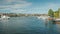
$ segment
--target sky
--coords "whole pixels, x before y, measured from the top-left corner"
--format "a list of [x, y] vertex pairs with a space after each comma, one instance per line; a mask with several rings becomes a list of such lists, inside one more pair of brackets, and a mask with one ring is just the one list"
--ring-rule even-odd
[[23, 13], [32, 14], [47, 14], [49, 9], [53, 9], [54, 11], [58, 10], [59, 7], [60, 9], [60, 0], [0, 0], [0, 12], [5, 13], [21, 13], [25, 14]]

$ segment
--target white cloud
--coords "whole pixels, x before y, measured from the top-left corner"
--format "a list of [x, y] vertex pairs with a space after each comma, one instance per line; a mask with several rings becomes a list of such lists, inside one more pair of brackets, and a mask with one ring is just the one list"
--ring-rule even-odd
[[[25, 11], [23, 10], [17, 10], [15, 9], [22, 8], [32, 5], [32, 3], [28, 2], [25, 0], [5, 0], [1, 2], [3, 2], [4, 3], [0, 3], [0, 9], [8, 9], [12, 11], [10, 12], [16, 12]], [[2, 5], [1, 6], [1, 4], [2, 4]]]
[[7, 0], [5, 1], [4, 1], [1, 3], [0, 4], [4, 6], [9, 6], [10, 8], [11, 4], [13, 6], [17, 5], [15, 6], [27, 6], [32, 4], [32, 3], [22, 0]]
[[31, 5], [31, 3], [26, 3], [22, 4], [16, 4], [11, 7], [15, 9], [16, 8], [21, 8], [26, 7]]
[[12, 10], [11, 12], [19, 13], [24, 12], [26, 12], [26, 10], [21, 9], [19, 10]]

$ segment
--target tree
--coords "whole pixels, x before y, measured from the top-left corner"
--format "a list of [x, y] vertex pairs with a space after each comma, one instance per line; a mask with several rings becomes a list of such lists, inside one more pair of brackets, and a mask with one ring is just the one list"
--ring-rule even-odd
[[60, 19], [60, 8], [58, 8], [59, 16]]
[[58, 8], [59, 13], [60, 12], [60, 8]]
[[55, 18], [59, 18], [59, 11], [55, 11], [54, 14], [54, 16]]
[[49, 16], [54, 17], [54, 13], [52, 9], [49, 9], [48, 14]]

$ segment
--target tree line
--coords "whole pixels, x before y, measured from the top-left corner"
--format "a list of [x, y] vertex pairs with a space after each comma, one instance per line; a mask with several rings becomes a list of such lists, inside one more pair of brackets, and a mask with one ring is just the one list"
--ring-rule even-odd
[[57, 11], [53, 11], [52, 9], [49, 9], [48, 14], [50, 17], [59, 18], [60, 18], [60, 9], [59, 7]]

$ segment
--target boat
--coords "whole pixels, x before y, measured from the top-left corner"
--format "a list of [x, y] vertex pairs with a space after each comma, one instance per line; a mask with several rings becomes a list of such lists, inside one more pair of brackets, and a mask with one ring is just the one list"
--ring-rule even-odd
[[55, 21], [59, 21], [60, 23], [60, 18], [56, 18], [58, 19], [55, 19]]
[[43, 19], [44, 20], [49, 18], [51, 16], [39, 16], [38, 19]]
[[1, 19], [9, 19], [10, 17], [5, 15], [1, 15], [0, 18]]

